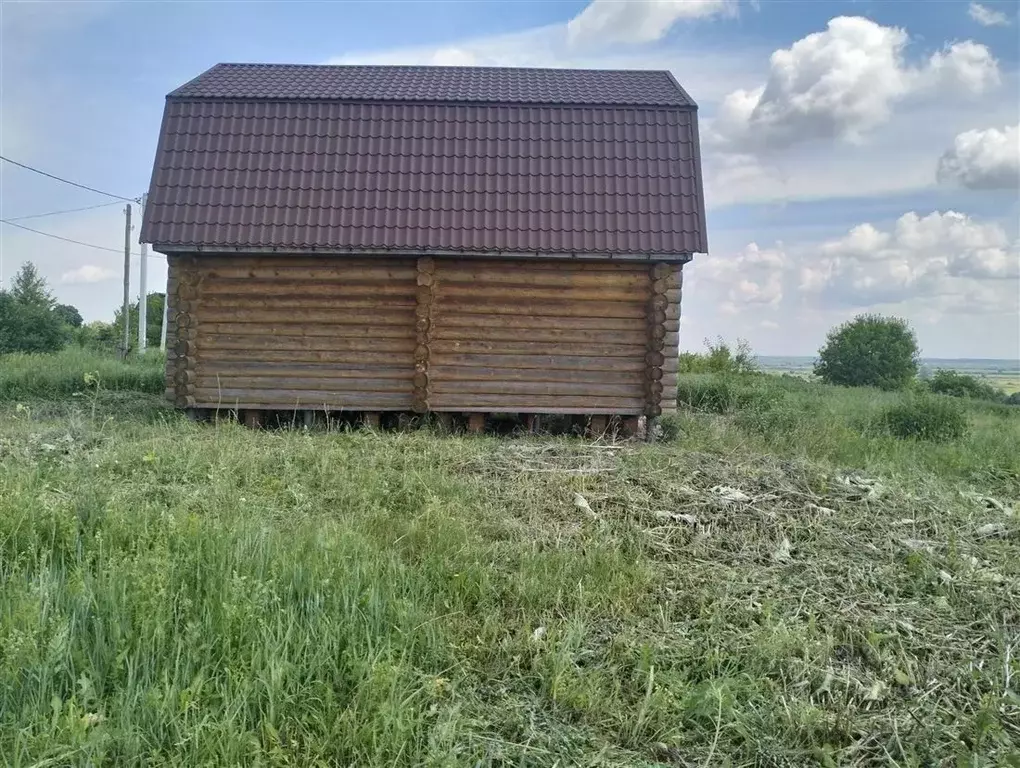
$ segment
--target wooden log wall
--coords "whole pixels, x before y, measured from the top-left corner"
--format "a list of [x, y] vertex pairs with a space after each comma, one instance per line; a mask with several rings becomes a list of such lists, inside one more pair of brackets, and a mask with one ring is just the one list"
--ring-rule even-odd
[[623, 414], [634, 415], [646, 412], [649, 391], [645, 381], [648, 369], [650, 272], [648, 265], [608, 262], [498, 261], [435, 259], [431, 292], [428, 382], [431, 411]]
[[189, 260], [179, 258], [171, 269], [178, 298], [170, 304], [176, 309], [175, 403], [189, 407], [208, 408], [369, 410], [410, 410], [414, 403], [416, 345], [416, 260], [388, 258], [352, 259], [289, 257], [199, 257]]
[[659, 262], [650, 269], [651, 287], [647, 316], [649, 324], [645, 377], [646, 415], [655, 418], [664, 412], [675, 411], [677, 382], [680, 305], [682, 278], [682, 266]]
[[495, 411], [655, 417], [675, 407], [681, 273], [679, 265], [607, 262], [478, 260], [437, 258], [393, 258], [172, 256], [169, 260], [166, 394], [179, 408], [300, 409], [485, 413]]

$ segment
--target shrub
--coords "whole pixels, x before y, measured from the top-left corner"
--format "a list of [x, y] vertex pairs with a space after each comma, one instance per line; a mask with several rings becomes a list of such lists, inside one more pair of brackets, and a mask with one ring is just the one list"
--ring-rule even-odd
[[885, 409], [880, 415], [881, 424], [891, 435], [903, 439], [913, 439], [943, 442], [960, 438], [965, 434], [967, 427], [967, 419], [963, 406], [959, 403], [943, 397], [919, 396], [911, 396]]
[[714, 342], [705, 339], [706, 353], [685, 352], [680, 354], [679, 369], [680, 373], [701, 373], [738, 374], [754, 372], [758, 368], [756, 358], [748, 342], [738, 338], [735, 349], [731, 348], [721, 337]]
[[872, 386], [887, 390], [902, 389], [916, 376], [918, 365], [918, 349], [915, 334], [904, 319], [865, 314], [839, 326], [829, 332], [825, 346], [819, 351], [820, 358], [814, 369], [815, 374], [827, 383], [846, 386]]
[[934, 374], [926, 383], [927, 388], [933, 393], [957, 397], [984, 400], [995, 402], [1004, 402], [1006, 398], [1005, 393], [974, 377], [951, 370], [939, 369]]
[[13, 294], [0, 290], [0, 354], [19, 352], [32, 353], [44, 353], [58, 351], [65, 343], [65, 327], [61, 319], [47, 307], [39, 304], [29, 304], [18, 301]]

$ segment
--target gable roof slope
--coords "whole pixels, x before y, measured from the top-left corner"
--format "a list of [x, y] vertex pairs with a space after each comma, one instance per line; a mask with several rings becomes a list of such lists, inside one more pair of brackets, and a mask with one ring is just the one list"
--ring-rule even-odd
[[171, 93], [167, 98], [140, 239], [163, 251], [362, 252], [680, 256], [707, 250], [696, 106], [669, 72], [448, 67], [320, 66], [263, 64], [219, 64]]

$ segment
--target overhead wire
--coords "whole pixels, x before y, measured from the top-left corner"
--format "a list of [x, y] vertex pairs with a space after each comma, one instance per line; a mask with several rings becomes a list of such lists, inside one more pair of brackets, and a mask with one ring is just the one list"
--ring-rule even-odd
[[[121, 249], [98, 245], [61, 236], [35, 229], [15, 222], [9, 219], [0, 219], [0, 223], [5, 224], [40, 235], [78, 245], [123, 255], [124, 251]], [[158, 255], [146, 254], [148, 258], [162, 260], [162, 256]], [[132, 256], [140, 257], [142, 255], [138, 252], [131, 252]]]
[[116, 200], [95, 205], [71, 209], [66, 209], [22, 216], [10, 217], [3, 220], [7, 222], [11, 222], [51, 216], [87, 211], [114, 205], [119, 205], [121, 201]]
[[68, 179], [46, 172], [32, 166], [18, 162], [0, 154], [0, 160], [4, 161], [49, 178], [83, 189], [113, 198], [120, 201], [127, 202], [140, 202], [140, 197], [136, 198], [131, 198], [122, 196], [72, 181]]

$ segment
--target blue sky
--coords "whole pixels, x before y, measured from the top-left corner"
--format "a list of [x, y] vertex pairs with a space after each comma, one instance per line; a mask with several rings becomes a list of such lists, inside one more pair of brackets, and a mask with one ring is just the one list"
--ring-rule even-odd
[[[866, 310], [905, 315], [914, 324], [926, 355], [949, 357], [1020, 357], [1017, 136], [1020, 108], [1016, 4], [955, 2], [749, 2], [742, 0], [523, 2], [123, 2], [0, 2], [0, 152], [6, 156], [117, 194], [135, 196], [147, 187], [165, 93], [219, 61], [414, 63], [535, 66], [649, 67], [670, 69], [700, 103], [712, 253], [689, 266], [684, 301], [683, 347], [698, 348], [705, 336], [744, 337], [762, 354], [811, 354], [831, 325]], [[4, 279], [26, 258], [36, 261], [61, 300], [78, 305], [88, 319], [110, 319], [120, 293], [118, 254], [68, 244], [3, 225], [0, 234]], [[9, 218], [105, 202], [104, 198], [4, 164], [0, 171], [0, 217]], [[46, 232], [115, 248], [123, 244], [123, 216], [117, 206], [19, 222]], [[150, 260], [150, 289], [160, 289], [165, 275], [161, 258]]]

